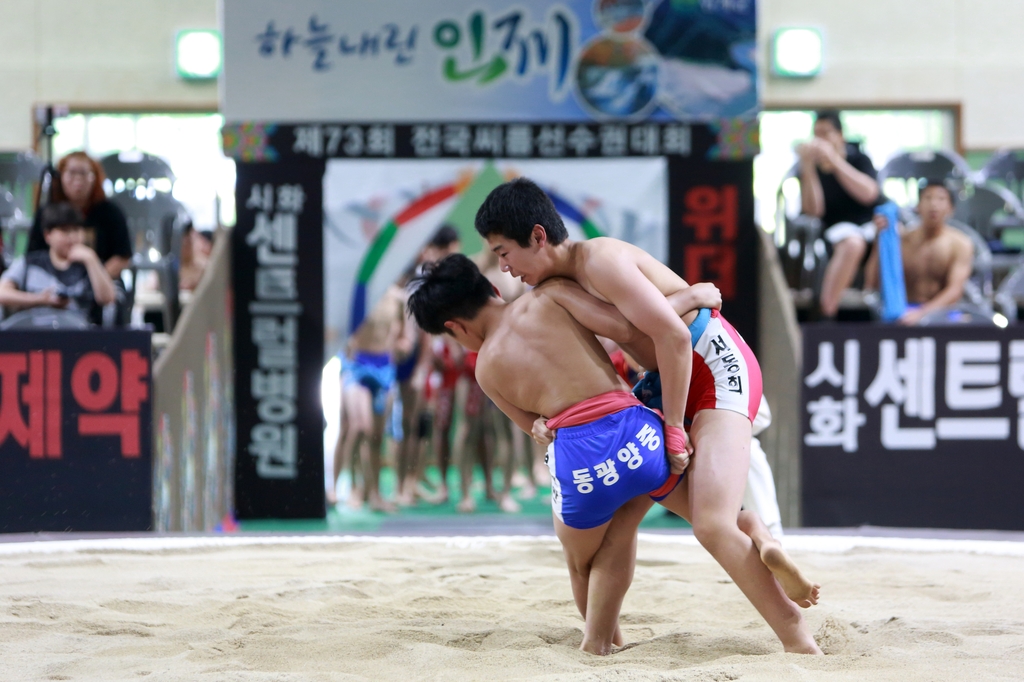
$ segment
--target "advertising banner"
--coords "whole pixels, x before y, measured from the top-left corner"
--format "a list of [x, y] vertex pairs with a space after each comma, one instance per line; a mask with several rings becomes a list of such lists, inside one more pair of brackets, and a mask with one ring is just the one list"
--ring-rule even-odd
[[855, 526], [865, 524], [902, 527], [1024, 529], [1024, 504], [1019, 500], [1024, 481], [1024, 342], [1011, 330], [971, 327], [898, 328], [882, 325], [804, 325], [803, 416], [803, 519], [807, 526]]
[[709, 120], [755, 116], [758, 106], [756, 60], [756, 0], [482, 0], [335, 2], [328, 0], [223, 0], [225, 62], [221, 108], [228, 122], [349, 120], [356, 121], [458, 121]]
[[151, 529], [151, 463], [152, 433], [150, 337], [145, 331], [89, 331], [8, 331], [0, 335], [0, 532], [59, 531], [119, 531]]
[[323, 417], [319, 389], [323, 360], [322, 176], [323, 161], [303, 164], [239, 164], [236, 188], [237, 222], [233, 234], [232, 262], [236, 304], [234, 338], [237, 446], [235, 503], [239, 518], [302, 518], [325, 516], [322, 446]]

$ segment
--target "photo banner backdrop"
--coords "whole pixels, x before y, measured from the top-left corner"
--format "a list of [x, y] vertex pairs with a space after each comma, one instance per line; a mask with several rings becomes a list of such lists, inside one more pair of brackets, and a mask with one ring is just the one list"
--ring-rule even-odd
[[[373, 291], [381, 292], [395, 280], [379, 266], [409, 238], [418, 217], [472, 190], [473, 182], [444, 182], [419, 188], [397, 214], [389, 215], [371, 239], [356, 248], [355, 267], [331, 267], [324, 235], [331, 228], [324, 212], [324, 185], [328, 164], [348, 160], [404, 160], [483, 159], [494, 163], [538, 161], [664, 159], [668, 230], [665, 262], [691, 281], [712, 281], [723, 291], [723, 312], [756, 348], [756, 236], [753, 223], [752, 156], [756, 148], [756, 122], [717, 125], [644, 122], [636, 124], [442, 124], [319, 123], [296, 125], [260, 124], [227, 125], [224, 130], [224, 151], [238, 160], [236, 194], [238, 217], [233, 239], [235, 290], [235, 343], [238, 444], [236, 501], [239, 518], [323, 517], [323, 418], [319, 386], [325, 359], [325, 282], [344, 281], [350, 294], [340, 334], [355, 329], [374, 304]], [[587, 207], [549, 190], [555, 205], [578, 238], [600, 236]], [[587, 135], [596, 151], [581, 156], [565, 141], [574, 134]], [[443, 143], [447, 137], [471, 140], [469, 145], [453, 151]], [[390, 140], [383, 150], [364, 143], [369, 138]], [[485, 134], [493, 145], [482, 149], [472, 142]], [[437, 146], [419, 147], [416, 139], [440, 140]], [[509, 133], [524, 139], [509, 152]], [[344, 145], [345, 138], [362, 140], [364, 144]], [[428, 238], [437, 224], [420, 229]], [[466, 218], [471, 233], [472, 212]], [[550, 139], [564, 141], [549, 147]], [[333, 285], [326, 298], [335, 297]]]
[[224, 37], [223, 113], [228, 122], [356, 120], [375, 121], [491, 121], [672, 120], [704, 121], [753, 116], [758, 111], [755, 0], [478, 0], [338, 2], [327, 0], [223, 0]]
[[151, 499], [152, 399], [150, 334], [146, 331], [6, 331], [0, 334], [0, 533], [83, 531], [146, 531], [152, 527]]
[[[324, 0], [223, 0], [225, 66], [222, 83], [224, 153], [237, 160], [237, 225], [233, 235], [236, 304], [237, 510], [240, 518], [323, 517], [324, 421], [320, 393], [326, 350], [335, 355], [443, 219], [455, 225], [469, 254], [481, 246], [471, 224], [475, 208], [491, 188], [518, 174], [536, 179], [551, 197], [575, 239], [611, 235], [642, 246], [689, 279], [715, 282], [725, 294], [724, 313], [756, 348], [756, 236], [753, 225], [752, 158], [758, 153], [755, 0], [526, 0], [447, 0], [425, 3], [390, 0], [341, 4]], [[371, 176], [388, 185], [360, 195]]]
[[1020, 492], [1024, 487], [1024, 339], [1016, 338], [1013, 330], [971, 327], [937, 327], [908, 329], [877, 325], [807, 325], [803, 327], [803, 519], [807, 526], [878, 526], [1024, 530], [1024, 508]]

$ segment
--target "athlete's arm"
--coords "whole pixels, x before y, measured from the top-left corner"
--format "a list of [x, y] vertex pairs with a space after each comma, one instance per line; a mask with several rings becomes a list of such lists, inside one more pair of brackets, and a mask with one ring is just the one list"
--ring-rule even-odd
[[722, 300], [719, 288], [712, 283], [697, 283], [673, 293], [666, 297], [677, 314], [681, 317], [694, 310], [705, 308], [721, 309]]
[[577, 322], [597, 335], [605, 337], [619, 344], [626, 344], [635, 340], [641, 333], [613, 306], [600, 300], [586, 292], [574, 281], [560, 278], [545, 281], [538, 289], [547, 294], [556, 303], [567, 311]]
[[605, 249], [591, 254], [587, 267], [589, 280], [600, 294], [611, 303], [638, 329], [653, 340], [658, 367], [662, 377], [664, 416], [666, 426], [682, 429], [691, 371], [692, 349], [689, 330], [661, 292], [644, 274], [628, 253], [610, 249]]
[[533, 422], [540, 416], [535, 413], [528, 412], [514, 405], [505, 399], [496, 388], [488, 372], [481, 372], [479, 358], [475, 377], [481, 389], [505, 415], [509, 417], [519, 428], [532, 437]]

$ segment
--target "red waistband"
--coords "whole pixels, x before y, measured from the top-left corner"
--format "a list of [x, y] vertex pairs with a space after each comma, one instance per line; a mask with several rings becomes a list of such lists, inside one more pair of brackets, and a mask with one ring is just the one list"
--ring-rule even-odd
[[564, 427], [577, 426], [595, 421], [600, 418], [642, 404], [632, 393], [619, 390], [598, 395], [571, 406], [546, 421], [547, 427], [552, 430]]

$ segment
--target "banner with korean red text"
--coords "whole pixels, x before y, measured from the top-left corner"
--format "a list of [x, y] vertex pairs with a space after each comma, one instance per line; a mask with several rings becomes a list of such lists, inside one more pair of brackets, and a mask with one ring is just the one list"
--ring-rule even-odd
[[806, 526], [879, 526], [1024, 530], [1024, 505], [1019, 494], [1024, 487], [1024, 341], [1019, 331], [973, 327], [936, 327], [908, 329], [877, 325], [804, 325], [803, 416], [803, 517]]
[[98, 331], [4, 332], [0, 337], [0, 532], [61, 531], [115, 531], [148, 530], [151, 526], [151, 451], [152, 443], [150, 335], [146, 332]]

